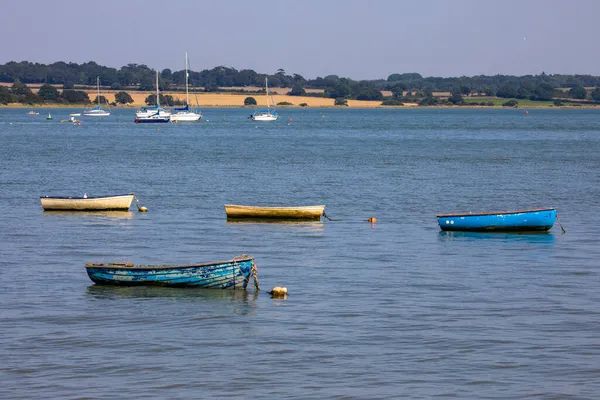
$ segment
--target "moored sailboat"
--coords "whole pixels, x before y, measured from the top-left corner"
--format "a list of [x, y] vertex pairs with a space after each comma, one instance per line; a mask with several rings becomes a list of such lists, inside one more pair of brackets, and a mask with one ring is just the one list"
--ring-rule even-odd
[[149, 107], [142, 107], [136, 112], [134, 122], [137, 123], [166, 123], [170, 122], [171, 113], [165, 109], [160, 107], [159, 96], [160, 96], [159, 91], [158, 70], [156, 73], [156, 102], [155, 106]]
[[89, 108], [85, 110], [80, 114], [84, 116], [95, 117], [106, 117], [110, 115], [110, 111], [107, 111], [101, 108], [100, 103], [100, 92], [99, 77], [97, 77], [97, 106], [92, 108]]
[[[267, 110], [256, 110], [250, 115], [250, 119], [256, 121], [274, 121], [278, 119], [278, 115], [275, 109], [271, 110], [271, 107], [269, 101], [268, 80], [269, 79], [265, 78], [265, 82], [267, 102]], [[271, 97], [271, 103], [273, 102]]]
[[181, 108], [175, 108], [175, 113], [171, 114], [170, 119], [173, 122], [194, 122], [199, 121], [202, 117], [202, 115], [189, 107], [189, 87], [188, 58], [187, 51], [185, 54], [185, 76], [186, 98], [186, 102], [185, 107]]

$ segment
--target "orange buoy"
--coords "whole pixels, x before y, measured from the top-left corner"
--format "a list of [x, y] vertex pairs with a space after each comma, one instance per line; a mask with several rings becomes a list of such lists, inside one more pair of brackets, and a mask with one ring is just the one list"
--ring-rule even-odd
[[368, 219], [368, 222], [372, 223], [376, 223], [377, 221], [375, 217], [372, 217]]

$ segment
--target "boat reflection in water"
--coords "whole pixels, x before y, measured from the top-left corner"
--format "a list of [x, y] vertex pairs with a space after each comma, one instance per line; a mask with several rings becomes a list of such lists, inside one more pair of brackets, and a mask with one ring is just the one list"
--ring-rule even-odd
[[325, 223], [318, 221], [294, 220], [288, 220], [264, 218], [239, 218], [241, 219], [233, 218], [226, 218], [227, 224], [263, 224], [286, 225], [291, 225], [314, 226], [323, 226]]
[[[220, 318], [224, 315], [248, 315], [253, 313], [258, 305], [258, 298], [261, 292], [257, 291], [226, 289], [191, 288], [180, 288], [149, 286], [119, 286], [99, 285], [95, 284], [87, 287], [87, 294], [96, 300], [113, 301], [122, 305], [124, 300], [129, 299], [139, 301], [157, 301], [166, 300], [163, 306], [172, 304], [183, 312], [190, 313], [193, 319], [193, 313], [197, 312], [203, 315], [200, 319], [212, 318]], [[191, 308], [186, 311], [186, 304], [190, 304]], [[205, 311], [209, 308], [211, 312]]]
[[261, 229], [272, 228], [291, 229], [314, 232], [324, 232], [325, 223], [318, 221], [288, 220], [264, 219], [247, 219], [249, 218], [237, 219], [227, 218], [225, 222], [229, 225], [236, 225], [245, 228]]
[[53, 216], [67, 217], [72, 218], [93, 218], [120, 219], [132, 219], [134, 214], [133, 212], [127, 211], [43, 211], [44, 216], [48, 215]]
[[87, 293], [99, 299], [118, 299], [123, 297], [134, 298], [170, 298], [193, 299], [217, 299], [243, 301], [255, 300], [260, 292], [256, 291], [229, 289], [191, 288], [180, 288], [156, 286], [128, 286], [100, 285], [94, 284], [87, 287]]
[[553, 244], [555, 240], [555, 235], [546, 231], [537, 232], [517, 233], [495, 232], [479, 232], [457, 231], [440, 231], [438, 237], [443, 241], [472, 242], [495, 241], [504, 242], [537, 243], [544, 243]]

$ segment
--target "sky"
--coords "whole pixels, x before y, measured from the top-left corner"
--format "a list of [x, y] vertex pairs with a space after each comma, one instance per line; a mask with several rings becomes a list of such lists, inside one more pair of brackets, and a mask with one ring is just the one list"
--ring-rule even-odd
[[297, 73], [308, 79], [333, 74], [358, 80], [386, 78], [393, 73], [417, 72], [424, 76], [446, 77], [501, 74], [518, 75], [546, 73], [600, 75], [600, 50], [595, 46], [599, 36], [596, 25], [600, 9], [600, 0], [334, 0], [281, 0], [275, 1], [249, 0], [104, 0], [100, 1], [62, 0], [2, 0], [0, 63], [12, 61], [28, 61], [46, 64], [61, 61], [80, 63], [94, 61], [101, 65], [117, 68], [130, 63], [145, 64], [153, 69], [184, 69], [184, 53], [188, 52], [192, 71], [198, 71], [222, 65], [239, 69], [252, 69], [260, 73], [274, 73], [281, 68], [288, 74]]

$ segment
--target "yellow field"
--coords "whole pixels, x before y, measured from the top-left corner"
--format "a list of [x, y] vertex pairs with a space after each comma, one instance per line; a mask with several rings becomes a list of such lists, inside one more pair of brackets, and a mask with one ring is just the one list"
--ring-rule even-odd
[[[190, 103], [195, 104], [197, 99], [199, 107], [243, 107], [245, 98], [252, 97], [258, 102], [257, 107], [266, 107], [268, 99], [266, 95], [248, 94], [210, 93], [201, 92], [196, 94], [190, 94]], [[334, 107], [334, 99], [317, 97], [293, 96], [284, 95], [291, 89], [287, 88], [276, 88], [273, 96], [273, 100], [276, 104], [280, 102], [288, 102], [293, 105], [284, 107], [300, 107], [300, 104], [306, 103], [307, 107]], [[133, 103], [122, 107], [138, 107], [145, 106], [145, 100], [148, 95], [154, 94], [154, 92], [127, 91], [134, 101]], [[381, 107], [381, 101], [348, 100], [348, 108], [372, 108]], [[115, 102], [114, 94], [120, 91], [114, 90], [102, 90], [101, 94], [110, 102]], [[185, 94], [181, 92], [168, 92], [160, 92], [164, 95], [171, 95], [174, 99], [185, 100]], [[96, 90], [76, 89], [85, 91], [88, 95], [91, 101], [95, 100], [97, 94]], [[31, 107], [23, 104], [12, 103], [7, 107]], [[28, 84], [35, 93], [38, 90], [40, 85]], [[307, 89], [307, 92], [322, 92], [322, 89]], [[404, 107], [416, 107], [418, 104], [405, 104]], [[259, 90], [260, 88], [255, 88], [247, 87], [246, 90]]]
[[[220, 93], [200, 93], [190, 95], [190, 103], [195, 104], [196, 98], [200, 107], [239, 107], [244, 106], [244, 101], [246, 97], [252, 97], [258, 102], [257, 107], [266, 107], [268, 99], [266, 95], [247, 95]], [[299, 107], [300, 104], [306, 103], [308, 107], [334, 107], [334, 99], [326, 98], [297, 96], [277, 95], [273, 95], [273, 100], [276, 104], [280, 102], [288, 102], [294, 105], [289, 107]], [[355, 108], [375, 108], [381, 106], [381, 101], [370, 101], [348, 100], [348, 107]], [[128, 92], [134, 101], [131, 107], [138, 107], [146, 105], [144, 101], [148, 95], [155, 93], [153, 92]], [[175, 99], [185, 100], [185, 94], [180, 92], [163, 92], [162, 95], [170, 95]], [[114, 94], [118, 91], [104, 91], [103, 94], [109, 102], [114, 102]], [[91, 100], [95, 100], [96, 92], [92, 90], [86, 90]], [[408, 107], [412, 105], [404, 105]]]

